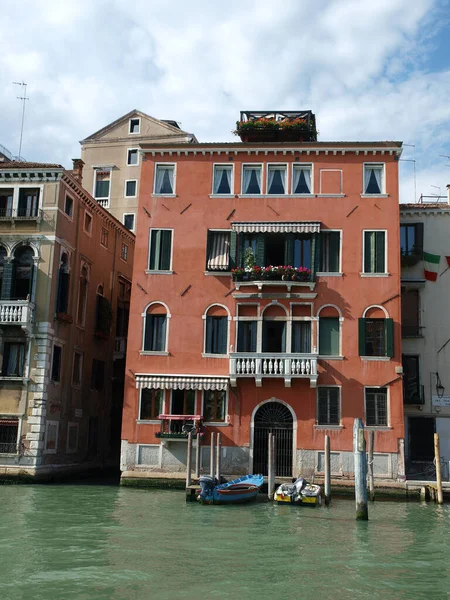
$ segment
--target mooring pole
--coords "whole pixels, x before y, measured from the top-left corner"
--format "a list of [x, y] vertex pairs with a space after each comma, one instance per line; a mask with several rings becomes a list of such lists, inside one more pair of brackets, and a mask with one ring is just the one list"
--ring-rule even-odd
[[273, 500], [274, 482], [275, 475], [274, 472], [274, 434], [269, 433], [268, 440], [268, 496], [269, 500]]
[[435, 432], [434, 437], [434, 450], [435, 456], [436, 476], [437, 494], [437, 498], [438, 504], [443, 504], [443, 498], [442, 479], [440, 457], [440, 447], [439, 434]]
[[201, 432], [197, 431], [196, 443], [195, 462], [195, 478], [198, 480], [200, 476], [201, 466], [201, 438], [200, 433]]
[[330, 452], [330, 439], [329, 435], [325, 435], [325, 477], [324, 486], [325, 504], [329, 505], [331, 501], [331, 475]]
[[366, 451], [366, 444], [364, 434], [364, 427], [361, 419], [357, 417], [354, 421], [353, 436], [354, 461], [355, 483], [356, 516], [356, 520], [368, 520], [367, 487]]
[[375, 500], [374, 483], [373, 461], [374, 443], [374, 431], [370, 429], [368, 439], [368, 473], [369, 493], [369, 497], [372, 502]]
[[220, 482], [221, 472], [221, 433], [217, 433], [217, 440], [216, 461], [216, 477], [219, 482]]
[[192, 432], [188, 432], [187, 453], [187, 460], [186, 481], [186, 487], [189, 487], [191, 484], [191, 473], [192, 451]]
[[214, 472], [215, 468], [215, 457], [214, 459], [215, 454], [214, 449], [215, 451], [215, 433], [211, 431], [210, 455], [210, 475], [213, 479], [215, 474]]

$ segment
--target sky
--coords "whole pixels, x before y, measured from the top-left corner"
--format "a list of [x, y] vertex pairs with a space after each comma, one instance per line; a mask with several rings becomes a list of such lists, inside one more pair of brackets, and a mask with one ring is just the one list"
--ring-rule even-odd
[[59, 163], [71, 169], [71, 158], [80, 157], [80, 140], [136, 107], [157, 118], [177, 120], [185, 131], [194, 132], [199, 141], [234, 141], [232, 131], [241, 110], [311, 110], [316, 114], [320, 141], [400, 140], [405, 143], [400, 170], [400, 201], [412, 202], [421, 195], [445, 194], [450, 174], [450, 148], [450, 0], [185, 0], [23, 0], [1, 4], [0, 63], [0, 143], [17, 155], [19, 146], [23, 88], [11, 82], [27, 82], [27, 95], [22, 154], [27, 160]]

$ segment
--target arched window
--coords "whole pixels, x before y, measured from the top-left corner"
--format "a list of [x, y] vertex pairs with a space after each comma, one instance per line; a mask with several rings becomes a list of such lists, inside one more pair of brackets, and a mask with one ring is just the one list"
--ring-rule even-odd
[[167, 350], [168, 327], [167, 320], [168, 319], [167, 308], [161, 303], [155, 302], [148, 306], [144, 315], [144, 329], [143, 350], [149, 352], [166, 352]]
[[4, 271], [5, 259], [7, 255], [7, 253], [6, 249], [2, 246], [0, 246], [0, 298], [2, 298], [3, 280], [4, 275]]
[[213, 305], [208, 308], [204, 316], [205, 322], [205, 339], [204, 350], [206, 354], [226, 355], [228, 346], [228, 317], [229, 315], [225, 307], [218, 305]]
[[319, 311], [319, 355], [326, 356], [340, 356], [341, 352], [340, 347], [340, 314], [337, 308], [333, 306], [324, 306]]
[[67, 252], [63, 252], [61, 255], [60, 265], [58, 275], [57, 305], [56, 310], [57, 313], [67, 313], [68, 311], [70, 280], [70, 273], [69, 256]]
[[14, 264], [13, 287], [13, 291], [12, 295], [13, 299], [25, 300], [30, 298], [32, 289], [34, 256], [34, 252], [32, 248], [28, 246], [20, 246], [14, 253]]
[[84, 326], [86, 317], [87, 297], [89, 281], [89, 270], [86, 264], [82, 264], [79, 281], [78, 298], [77, 320], [77, 324]]
[[285, 309], [280, 305], [273, 304], [268, 306], [264, 311], [263, 316], [262, 339], [262, 353], [282, 353], [286, 352], [286, 341], [287, 315]]
[[388, 313], [384, 307], [376, 306], [371, 306], [366, 309], [363, 314], [363, 318], [359, 318], [359, 355], [371, 357], [392, 357], [394, 353], [393, 324], [393, 319], [388, 318]]

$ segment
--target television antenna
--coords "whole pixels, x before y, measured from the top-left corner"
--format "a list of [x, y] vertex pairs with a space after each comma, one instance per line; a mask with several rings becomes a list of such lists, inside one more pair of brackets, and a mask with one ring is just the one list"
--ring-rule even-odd
[[23, 90], [23, 96], [16, 97], [22, 101], [22, 112], [21, 129], [18, 155], [19, 161], [21, 158], [21, 152], [23, 136], [24, 121], [26, 101], [30, 99], [27, 96], [27, 83], [23, 82], [11, 82], [16, 85], [22, 86]]
[[416, 171], [416, 148], [415, 144], [403, 144], [403, 146], [413, 147], [413, 154], [414, 158], [412, 159], [400, 159], [400, 161], [405, 162], [412, 162], [413, 164], [414, 189], [414, 202], [418, 201], [417, 200], [417, 192]]

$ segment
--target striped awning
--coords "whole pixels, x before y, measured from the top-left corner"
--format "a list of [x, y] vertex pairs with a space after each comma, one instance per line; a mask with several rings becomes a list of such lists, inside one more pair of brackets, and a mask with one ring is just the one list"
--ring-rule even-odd
[[158, 389], [193, 390], [227, 390], [230, 379], [224, 377], [179, 376], [161, 375], [156, 375], [136, 374], [136, 387], [139, 389], [145, 388]]
[[233, 231], [240, 233], [320, 233], [320, 222], [233, 222], [232, 227]]
[[207, 270], [228, 270], [229, 264], [230, 232], [220, 232], [210, 232], [210, 244], [208, 249]]

